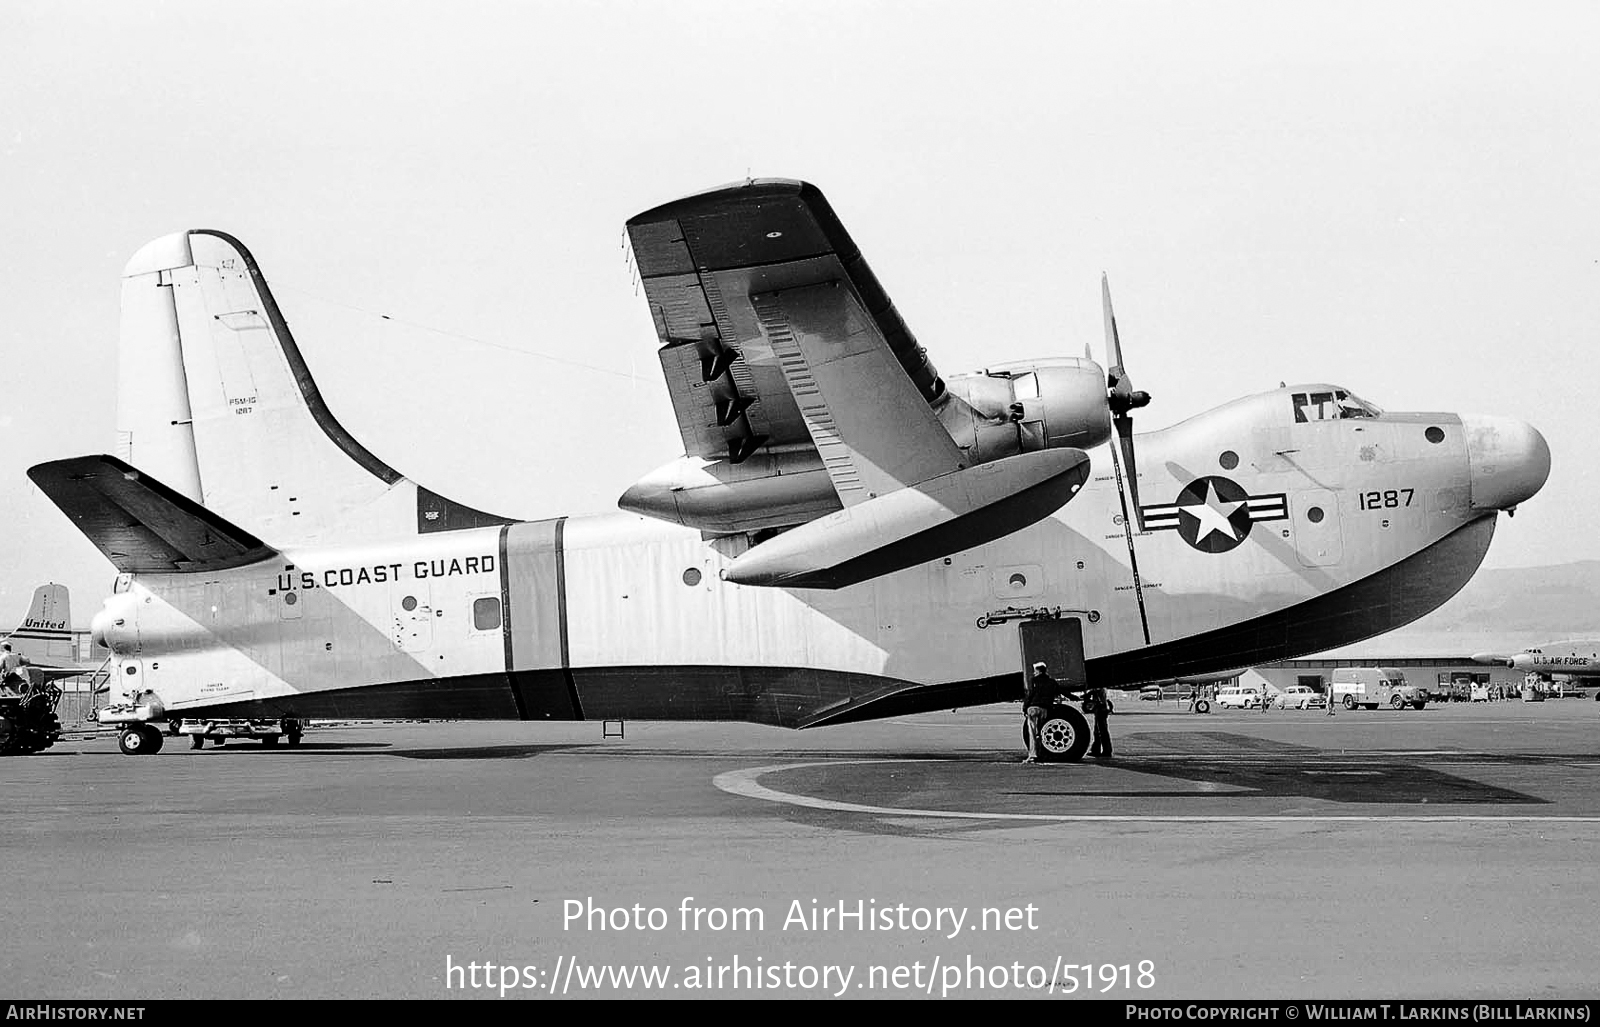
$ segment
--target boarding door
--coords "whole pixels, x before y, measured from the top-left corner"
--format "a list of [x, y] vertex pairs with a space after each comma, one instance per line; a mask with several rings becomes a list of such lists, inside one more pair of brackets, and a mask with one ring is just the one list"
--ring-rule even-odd
[[1031, 678], [1033, 664], [1041, 661], [1047, 663], [1047, 671], [1062, 689], [1082, 689], [1087, 682], [1081, 625], [1079, 618], [1066, 617], [1055, 619], [1027, 620], [1019, 623], [1024, 684]]

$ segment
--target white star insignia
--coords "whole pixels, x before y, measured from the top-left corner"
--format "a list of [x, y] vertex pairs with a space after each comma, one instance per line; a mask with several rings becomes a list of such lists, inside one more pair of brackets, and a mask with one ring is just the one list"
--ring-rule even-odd
[[1178, 507], [1180, 513], [1195, 518], [1197, 522], [1196, 544], [1203, 543], [1212, 532], [1224, 533], [1231, 541], [1237, 541], [1240, 537], [1234, 530], [1229, 518], [1247, 503], [1243, 501], [1228, 503], [1219, 501], [1214, 486], [1209, 482], [1205, 482], [1202, 502]]

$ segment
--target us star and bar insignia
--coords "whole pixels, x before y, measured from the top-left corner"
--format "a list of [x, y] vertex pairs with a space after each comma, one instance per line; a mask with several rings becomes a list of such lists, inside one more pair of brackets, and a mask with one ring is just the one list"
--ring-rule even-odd
[[1254, 522], [1288, 519], [1287, 494], [1279, 493], [1252, 496], [1232, 480], [1219, 476], [1207, 476], [1195, 480], [1181, 490], [1174, 503], [1141, 506], [1143, 529], [1149, 531], [1176, 530], [1188, 545], [1206, 553], [1222, 553], [1234, 549], [1246, 539]]

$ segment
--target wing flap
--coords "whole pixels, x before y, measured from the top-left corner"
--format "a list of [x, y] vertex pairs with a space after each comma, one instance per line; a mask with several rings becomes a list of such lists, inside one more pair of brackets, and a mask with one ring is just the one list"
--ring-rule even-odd
[[[661, 345], [661, 358], [688, 457], [738, 462], [762, 448], [829, 448], [829, 468], [836, 486], [862, 495], [956, 469], [959, 452], [928, 408], [943, 401], [945, 387], [821, 192], [807, 183], [787, 180], [755, 180], [687, 197], [629, 219], [627, 231]], [[795, 312], [854, 333], [846, 340], [818, 331], [787, 336], [791, 362], [799, 346], [814, 388], [801, 397], [794, 392], [796, 381], [775, 350], [771, 328]], [[774, 292], [791, 297], [778, 306], [799, 305], [787, 314], [757, 314], [754, 296]], [[826, 285], [844, 295], [831, 307], [798, 291]], [[844, 343], [848, 357], [823, 351], [832, 343]], [[826, 412], [817, 411], [818, 395], [826, 396]], [[872, 385], [854, 380], [870, 374]]]
[[109, 454], [52, 461], [28, 469], [29, 477], [123, 573], [210, 571], [247, 565], [274, 556], [276, 551], [251, 534]]
[[963, 468], [960, 450], [898, 364], [852, 290], [837, 282], [753, 295], [752, 306], [843, 505], [848, 506]]

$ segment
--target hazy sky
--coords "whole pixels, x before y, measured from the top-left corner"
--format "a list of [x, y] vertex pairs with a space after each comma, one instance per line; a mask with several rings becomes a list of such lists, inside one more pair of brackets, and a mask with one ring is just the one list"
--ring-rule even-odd
[[606, 510], [634, 479], [681, 453], [647, 312], [625, 265], [622, 222], [648, 206], [748, 175], [804, 178], [821, 186], [941, 372], [1101, 348], [1099, 272], [1110, 272], [1131, 375], [1155, 397], [1139, 426], [1156, 428], [1283, 380], [1333, 380], [1388, 408], [1518, 415], [1545, 432], [1555, 463], [1547, 488], [1499, 530], [1487, 565], [1524, 566], [1600, 557], [1594, 404], [1600, 353], [1600, 5], [1592, 3], [1025, 3], [847, 2], [91, 4], [0, 0], [0, 340], [0, 631], [19, 620], [36, 582], [62, 580], [73, 590], [75, 622], [87, 624], [115, 571], [24, 476], [34, 462], [113, 449], [119, 274], [132, 251], [157, 234], [205, 226], [236, 234], [256, 255], [335, 414], [375, 453], [424, 485], [478, 508], [525, 517]]

